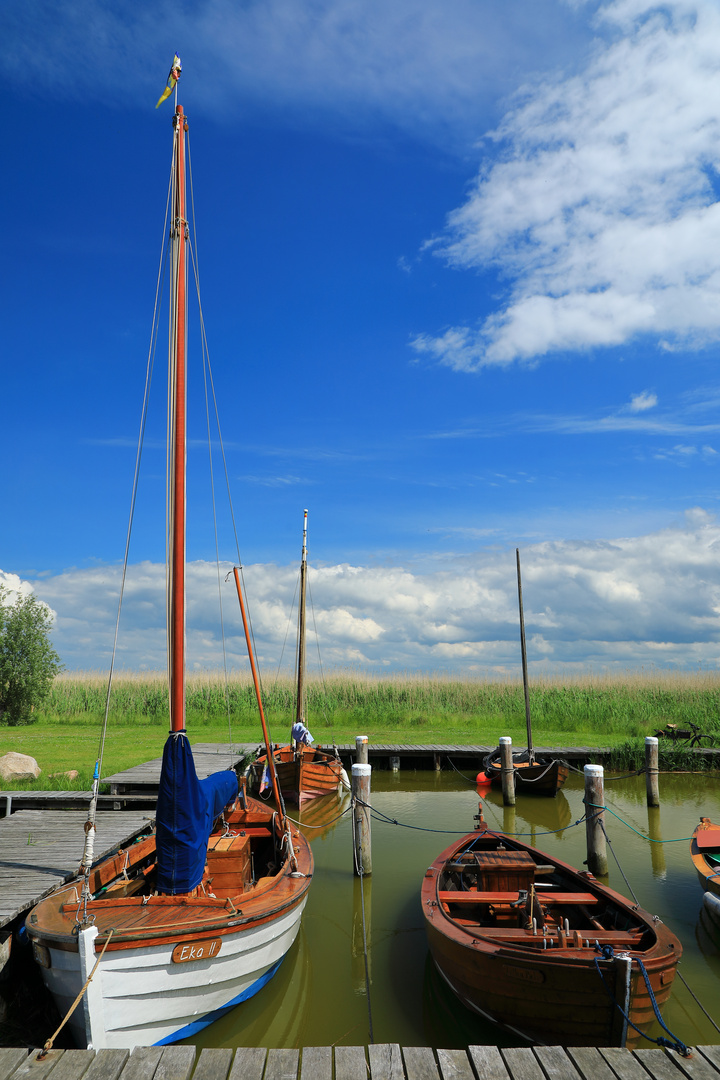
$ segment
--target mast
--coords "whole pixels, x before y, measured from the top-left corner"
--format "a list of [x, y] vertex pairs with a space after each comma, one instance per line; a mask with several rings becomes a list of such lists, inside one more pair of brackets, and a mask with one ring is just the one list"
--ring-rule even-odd
[[305, 665], [306, 619], [307, 554], [307, 518], [308, 512], [305, 508], [304, 513], [302, 555], [301, 554], [298, 638], [297, 678], [296, 716], [296, 721], [304, 722], [305, 714], [304, 687]]
[[168, 549], [169, 572], [168, 593], [168, 636], [171, 732], [176, 733], [185, 730], [185, 618], [186, 492], [186, 421], [187, 253], [188, 228], [186, 212], [185, 137], [188, 126], [182, 105], [177, 105], [174, 116], [173, 203], [171, 223], [172, 270], [169, 344], [168, 425], [169, 466]]
[[531, 725], [528, 680], [526, 648], [522, 592], [519, 548], [516, 548], [516, 555], [519, 607], [523, 682], [526, 720], [528, 752], [530, 761], [534, 761], [534, 754]]

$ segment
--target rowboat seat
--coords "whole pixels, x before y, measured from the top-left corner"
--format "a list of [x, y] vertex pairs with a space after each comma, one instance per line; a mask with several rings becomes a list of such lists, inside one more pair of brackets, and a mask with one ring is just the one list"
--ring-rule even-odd
[[713, 827], [704, 829], [698, 829], [696, 836], [696, 841], [698, 850], [704, 852], [710, 852], [715, 851], [720, 853], [720, 827]]
[[[493, 892], [470, 890], [464, 891], [438, 891], [438, 898], [442, 904], [475, 904], [480, 903], [505, 904], [514, 904], [520, 901], [519, 892], [497, 891]], [[535, 895], [540, 903], [551, 906], [559, 904], [572, 905], [589, 905], [598, 903], [598, 899], [593, 893], [585, 892], [560, 892], [536, 890]]]

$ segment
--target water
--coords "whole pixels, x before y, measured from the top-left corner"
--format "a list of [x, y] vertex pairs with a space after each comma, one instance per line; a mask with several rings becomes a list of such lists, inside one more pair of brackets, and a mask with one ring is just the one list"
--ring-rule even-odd
[[[190, 1041], [199, 1047], [363, 1045], [371, 1041], [453, 1048], [476, 1044], [521, 1045], [465, 1009], [437, 975], [428, 955], [419, 896], [424, 870], [455, 837], [472, 830], [479, 800], [474, 786], [456, 772], [375, 772], [372, 779], [372, 808], [407, 827], [372, 821], [372, 876], [362, 884], [367, 935], [369, 998], [367, 993], [360, 880], [353, 876], [350, 815], [316, 830], [308, 827], [319, 808], [304, 811], [304, 830], [312, 842], [316, 871], [299, 937], [274, 979], [258, 994]], [[714, 943], [701, 917], [703, 893], [689, 855], [689, 837], [702, 814], [720, 822], [720, 785], [715, 777], [695, 774], [660, 776], [661, 809], [647, 810], [644, 776], [606, 782], [606, 803], [623, 821], [606, 814], [606, 828], [616, 856], [641, 906], [663, 919], [680, 939], [684, 950], [679, 972], [719, 1026], [720, 933]], [[528, 842], [581, 869], [586, 856], [584, 823], [573, 826], [583, 815], [583, 778], [574, 773], [556, 799], [518, 795], [516, 808], [503, 808], [501, 793], [493, 791], [482, 801], [489, 826], [520, 834]], [[663, 1018], [672, 1032], [687, 1044], [720, 1043], [720, 1036], [678, 978]], [[610, 871], [607, 883], [626, 896], [632, 896], [609, 850]], [[321, 807], [319, 811], [333, 818], [350, 804]], [[683, 839], [676, 843], [652, 844], [632, 830], [666, 841]]]

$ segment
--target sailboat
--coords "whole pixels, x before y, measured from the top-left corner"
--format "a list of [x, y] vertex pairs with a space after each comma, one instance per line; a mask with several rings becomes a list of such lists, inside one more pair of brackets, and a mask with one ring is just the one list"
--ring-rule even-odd
[[[298, 644], [296, 670], [296, 697], [295, 718], [291, 731], [291, 743], [274, 748], [274, 757], [280, 789], [284, 800], [301, 808], [306, 802], [335, 793], [341, 788], [350, 789], [349, 779], [335, 747], [331, 753], [320, 746], [312, 746], [312, 739], [306, 725], [305, 669], [306, 665], [306, 606], [307, 584], [307, 509], [304, 509], [303, 534], [300, 573], [300, 590], [298, 612]], [[268, 759], [267, 753], [261, 753], [251, 767], [250, 784], [253, 790], [263, 788]]]
[[[280, 811], [248, 797], [233, 767], [199, 781], [185, 725], [185, 628], [186, 294], [190, 238], [186, 202], [186, 134], [189, 124], [176, 95], [173, 130], [172, 202], [170, 240], [171, 293], [169, 348], [169, 476], [168, 657], [171, 730], [164, 749], [154, 832], [132, 845], [96, 863], [93, 857], [100, 769], [96, 767], [82, 862], [77, 876], [39, 902], [25, 922], [44, 979], [79, 1048], [128, 1048], [169, 1043], [192, 1036], [263, 987], [274, 974], [296, 938], [314, 867], [308, 842], [287, 819], [270, 759], [271, 778]], [[266, 747], [271, 746], [258, 696]], [[245, 629], [251, 665], [256, 675], [250, 637]]]
[[[569, 774], [569, 767], [567, 762], [559, 758], [542, 758], [536, 754], [533, 744], [530, 707], [525, 632], [522, 593], [522, 586], [519, 549], [516, 549], [516, 556], [520, 625], [522, 669], [527, 738], [527, 749], [515, 752], [512, 756], [515, 780], [522, 784], [522, 793], [550, 796], [555, 796], [562, 787]], [[485, 758], [484, 767], [486, 776], [491, 782], [499, 785], [502, 781], [502, 774], [500, 749], [498, 748]]]

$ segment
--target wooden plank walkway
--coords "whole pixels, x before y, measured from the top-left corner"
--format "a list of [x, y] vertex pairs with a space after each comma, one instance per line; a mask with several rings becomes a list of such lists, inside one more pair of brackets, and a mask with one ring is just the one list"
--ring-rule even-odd
[[52, 1050], [40, 1061], [36, 1050], [0, 1048], [0, 1080], [192, 1080], [404, 1080], [720, 1080], [720, 1046], [697, 1046], [689, 1059], [658, 1049], [630, 1051], [617, 1049], [542, 1047], [502, 1049], [492, 1046], [470, 1046], [466, 1050], [400, 1046], [394, 1043], [365, 1046], [306, 1047], [301, 1049], [209, 1048], [197, 1053], [194, 1046], [140, 1047], [131, 1052], [117, 1049], [89, 1050]]
[[[199, 743], [192, 746], [193, 757], [197, 774], [201, 780], [213, 773], [230, 767], [235, 768], [243, 763], [248, 753], [256, 749], [257, 744], [225, 744]], [[150, 790], [156, 794], [159, 786], [162, 758], [159, 757], [150, 761], [103, 778], [103, 783], [110, 783], [110, 794], [121, 794], [144, 793]]]
[[[55, 888], [74, 876], [81, 861], [84, 844], [84, 826], [88, 812], [61, 810], [22, 810], [0, 820], [0, 929], [31, 907]], [[96, 860], [127, 843], [150, 825], [150, 816], [139, 811], [119, 811], [112, 814], [104, 814], [98, 822], [95, 851]]]

